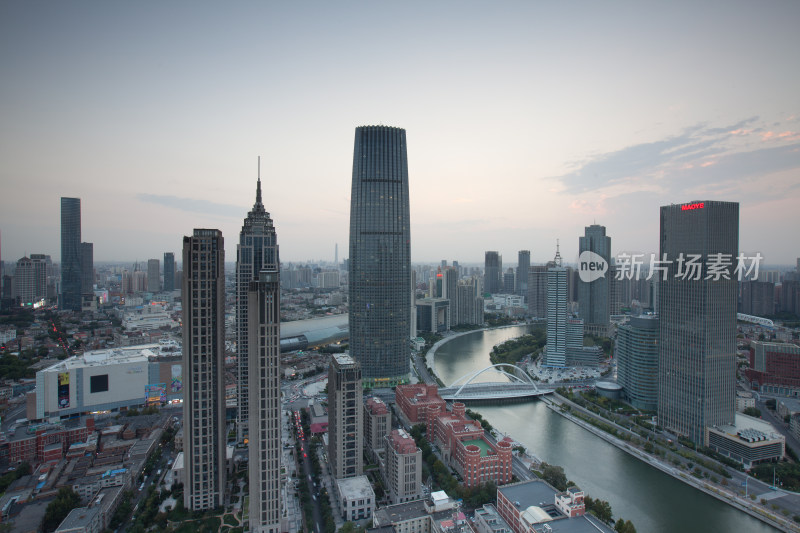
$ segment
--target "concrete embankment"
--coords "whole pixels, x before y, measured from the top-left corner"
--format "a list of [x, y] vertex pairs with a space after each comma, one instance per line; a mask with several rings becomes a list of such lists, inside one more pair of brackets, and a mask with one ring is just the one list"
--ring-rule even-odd
[[[559, 402], [543, 397], [541, 399], [550, 409], [576, 424], [636, 458], [663, 472], [736, 508], [780, 530], [800, 532], [800, 526], [787, 518], [771, 513], [754, 503], [731, 491], [714, 486], [656, 458], [620, 439], [567, 412], [562, 411]], [[564, 400], [566, 404], [573, 405], [569, 400]]]

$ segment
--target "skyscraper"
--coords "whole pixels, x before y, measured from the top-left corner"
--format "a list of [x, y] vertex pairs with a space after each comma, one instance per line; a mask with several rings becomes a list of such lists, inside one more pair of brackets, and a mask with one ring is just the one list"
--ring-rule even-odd
[[184, 506], [192, 510], [204, 510], [223, 505], [226, 482], [226, 448], [224, 376], [224, 313], [225, 309], [224, 242], [221, 232], [215, 229], [195, 229], [192, 236], [183, 237], [183, 257], [184, 273], [182, 290], [183, 300], [183, 323], [182, 327], [184, 391]]
[[31, 258], [25, 257], [18, 260], [14, 274], [13, 281], [14, 289], [13, 294], [15, 298], [19, 298], [19, 304], [25, 307], [35, 305], [46, 297], [46, 267], [43, 254], [31, 254]]
[[617, 381], [624, 390], [629, 402], [638, 409], [657, 410], [658, 390], [658, 349], [659, 321], [657, 317], [651, 316], [630, 317], [630, 323], [618, 327], [615, 348], [615, 354], [617, 361], [618, 376]]
[[334, 354], [329, 367], [328, 382], [328, 395], [329, 405], [328, 412], [329, 422], [328, 426], [329, 444], [328, 456], [331, 463], [333, 476], [338, 479], [360, 476], [363, 470], [363, 420], [362, 397], [362, 375], [359, 363], [346, 354]]
[[59, 305], [61, 309], [81, 312], [82, 305], [81, 290], [82, 286], [81, 255], [80, 247], [81, 239], [81, 202], [79, 198], [61, 197], [61, 298]]
[[[607, 336], [610, 319], [610, 284], [608, 271], [606, 275], [590, 282], [578, 281], [578, 299], [580, 315], [584, 322], [587, 333], [603, 336]], [[592, 252], [601, 257], [607, 265], [611, 265], [611, 239], [606, 234], [606, 227], [594, 224], [585, 228], [585, 235], [579, 238], [579, 253]]]
[[547, 269], [547, 343], [545, 348], [544, 365], [549, 366], [565, 367], [566, 363], [567, 341], [567, 314], [566, 310], [567, 294], [567, 270], [562, 265], [560, 252], [557, 251], [553, 266]]
[[237, 298], [236, 309], [238, 369], [239, 376], [238, 387], [237, 439], [242, 444], [248, 435], [249, 405], [249, 332], [248, 291], [253, 280], [257, 280], [262, 269], [279, 270], [279, 257], [275, 229], [272, 221], [262, 202], [260, 175], [257, 181], [256, 199], [253, 207], [244, 220], [237, 247], [236, 280], [236, 290]]
[[81, 286], [82, 294], [92, 296], [93, 298], [94, 279], [93, 256], [93, 243], [87, 242], [81, 242], [80, 246], [81, 252]]
[[484, 292], [491, 294], [497, 294], [501, 292], [502, 288], [502, 256], [496, 251], [485, 251], [485, 258], [484, 283]]
[[530, 250], [520, 250], [518, 253], [518, 266], [516, 272], [516, 285], [515, 290], [516, 294], [526, 297], [528, 296], [528, 278], [530, 267]]
[[[680, 205], [662, 206], [660, 212], [660, 257], [668, 260], [666, 280], [659, 280], [659, 313], [660, 317], [658, 419], [661, 426], [680, 435], [684, 435], [696, 442], [704, 442], [704, 427], [734, 423], [735, 401], [737, 278], [731, 265], [737, 262], [739, 229], [739, 204], [732, 202], [706, 201]], [[714, 269], [715, 264], [725, 268]]]
[[163, 288], [164, 292], [171, 292], [175, 290], [175, 270], [174, 253], [170, 252], [166, 252], [164, 255], [164, 279]]
[[355, 130], [350, 222], [349, 281], [349, 315], [350, 353], [360, 363], [365, 387], [390, 386], [407, 381], [410, 370], [410, 347], [408, 338], [411, 327], [411, 294], [409, 192], [406, 135], [405, 129], [383, 126], [361, 126]]
[[280, 362], [280, 293], [279, 266], [277, 262], [277, 245], [275, 245], [275, 263], [263, 265], [258, 275], [258, 281], [251, 281], [248, 293], [248, 335], [249, 391], [252, 409], [249, 415], [249, 441], [248, 445], [249, 459], [250, 531], [257, 533], [281, 533], [280, 479], [281, 459], [281, 445]]
[[161, 290], [160, 283], [160, 261], [157, 259], [149, 259], [147, 266], [147, 290], [152, 293], [156, 293]]
[[545, 265], [534, 265], [529, 268], [528, 283], [528, 294], [527, 294], [529, 314], [533, 317], [538, 318], [547, 318], [547, 293], [548, 267]]

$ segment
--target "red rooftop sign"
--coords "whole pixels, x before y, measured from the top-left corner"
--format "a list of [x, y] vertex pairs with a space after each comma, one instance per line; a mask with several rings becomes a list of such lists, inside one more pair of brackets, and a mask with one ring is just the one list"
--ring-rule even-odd
[[684, 211], [691, 210], [700, 209], [704, 208], [704, 204], [702, 201], [701, 203], [685, 204], [681, 206], [681, 210]]

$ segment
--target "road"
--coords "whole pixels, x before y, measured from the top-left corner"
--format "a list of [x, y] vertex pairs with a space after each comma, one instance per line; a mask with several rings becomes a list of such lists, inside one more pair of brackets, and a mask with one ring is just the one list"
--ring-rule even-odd
[[324, 526], [323, 517], [319, 497], [319, 488], [321, 488], [321, 481], [314, 478], [311, 463], [311, 445], [309, 442], [310, 437], [304, 433], [300, 424], [300, 411], [294, 411], [297, 440], [299, 444], [298, 449], [298, 456], [299, 466], [303, 474], [303, 481], [307, 486], [312, 499], [312, 510], [313, 524], [306, 525], [316, 533], [322, 533]]

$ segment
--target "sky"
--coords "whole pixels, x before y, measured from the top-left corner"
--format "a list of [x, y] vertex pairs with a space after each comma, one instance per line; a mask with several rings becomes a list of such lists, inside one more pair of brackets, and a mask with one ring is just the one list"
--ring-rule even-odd
[[228, 261], [235, 261], [237, 233], [254, 201], [259, 155], [265, 206], [275, 222], [282, 261], [333, 260], [337, 242], [340, 259], [347, 257], [354, 129], [359, 125], [383, 124], [407, 129], [412, 262], [482, 262], [486, 250], [499, 250], [506, 264], [516, 264], [518, 250], [529, 249], [533, 264], [553, 259], [558, 239], [565, 262], [575, 261], [585, 225], [606, 225], [613, 251], [658, 252], [659, 206], [702, 199], [740, 202], [740, 251], [761, 253], [767, 265], [795, 264], [800, 251], [800, 1], [615, 2], [448, 2], [181, 2], [0, 1], [0, 227], [3, 261], [13, 261], [33, 252], [60, 258], [60, 196], [82, 198], [82, 240], [94, 243], [95, 261], [141, 261], [181, 250], [182, 238], [196, 228], [218, 228], [224, 233]]

